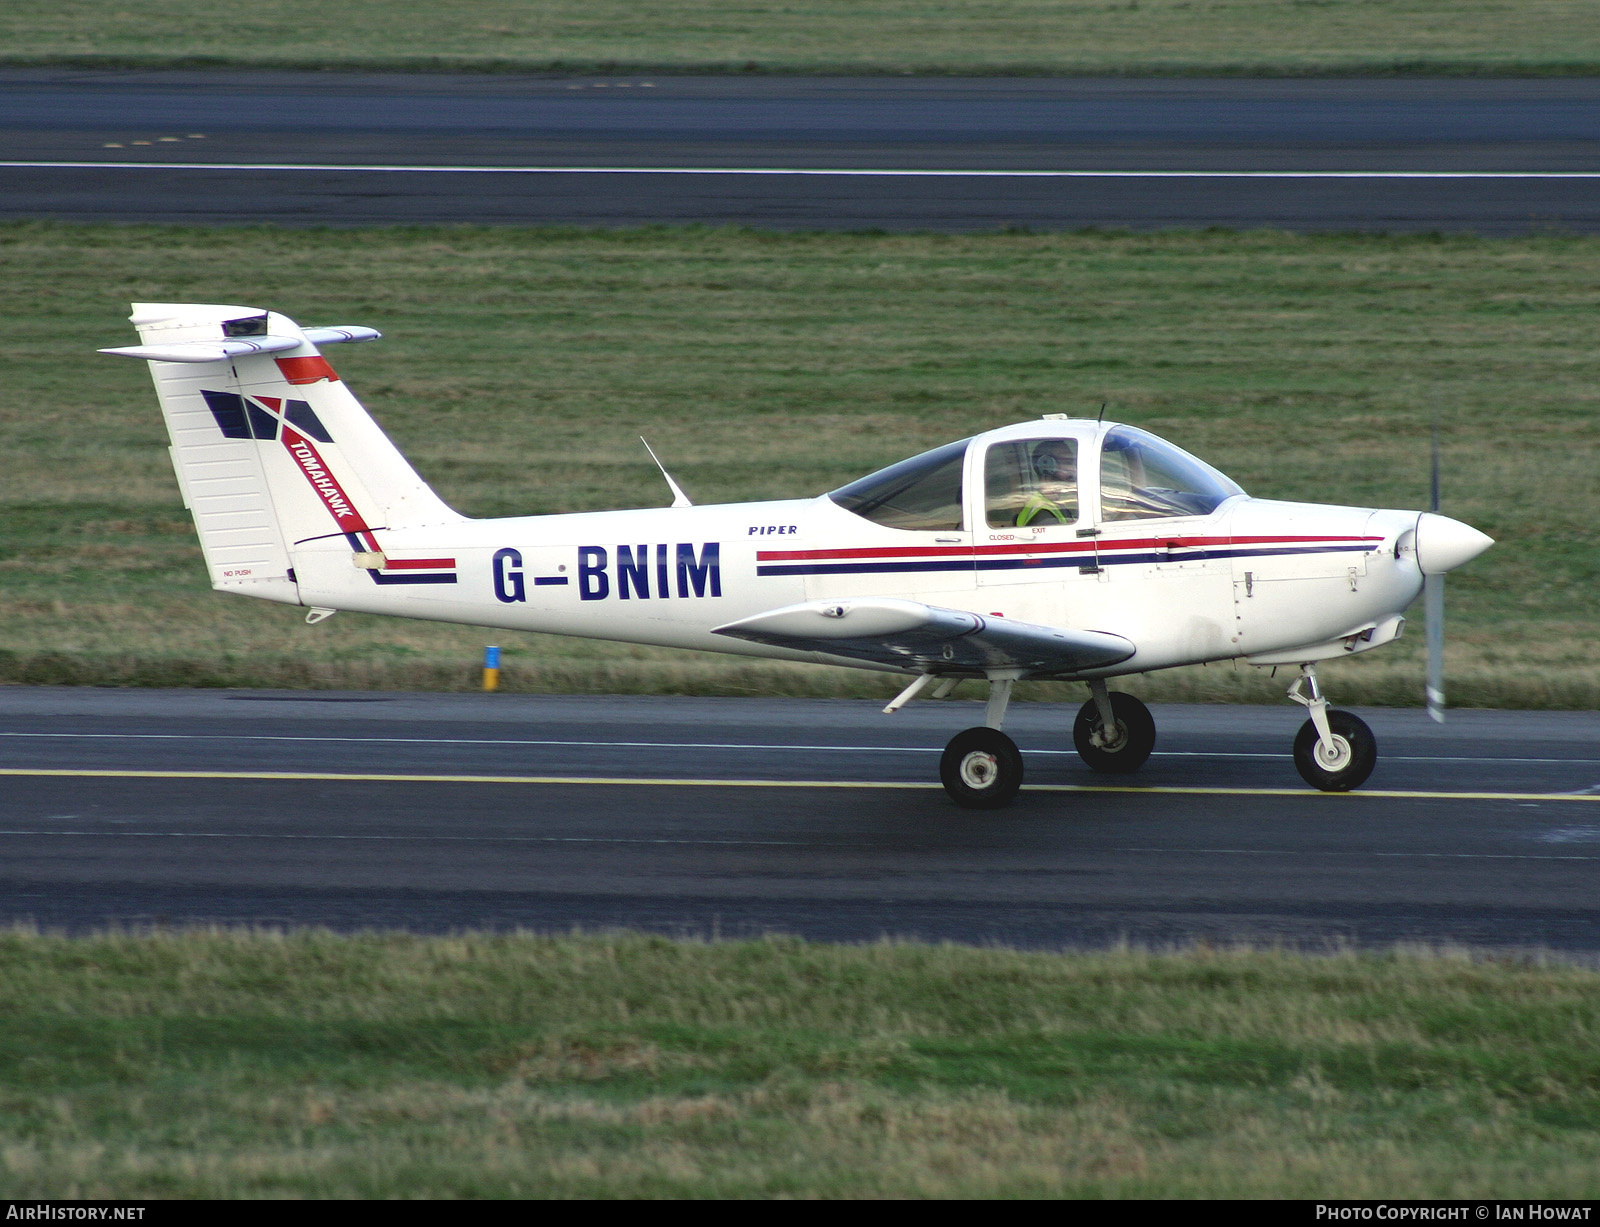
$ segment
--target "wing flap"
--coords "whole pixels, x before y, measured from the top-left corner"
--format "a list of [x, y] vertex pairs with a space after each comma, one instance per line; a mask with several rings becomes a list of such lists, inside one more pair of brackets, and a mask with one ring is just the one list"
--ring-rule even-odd
[[892, 598], [854, 598], [830, 601], [810, 601], [782, 607], [715, 628], [713, 633], [793, 650], [810, 651], [883, 665], [935, 673], [976, 674], [998, 669], [1019, 669], [1032, 676], [1061, 676], [1113, 665], [1131, 657], [1137, 648], [1130, 640], [1104, 632], [1050, 627]]

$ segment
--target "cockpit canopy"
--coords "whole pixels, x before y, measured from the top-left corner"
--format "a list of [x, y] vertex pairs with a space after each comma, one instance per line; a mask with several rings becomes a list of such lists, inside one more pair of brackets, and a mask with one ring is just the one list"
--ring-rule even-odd
[[[982, 489], [982, 507], [974, 507], [973, 525], [993, 528], [1043, 526], [1207, 515], [1228, 498], [1244, 491], [1217, 470], [1163, 439], [1132, 426], [1086, 424], [1074, 433], [1041, 427], [1036, 433], [1015, 430], [952, 443], [885, 468], [832, 492], [829, 497], [842, 508], [889, 528], [929, 531], [959, 531], [964, 527], [968, 464], [972, 463], [973, 494]], [[982, 454], [969, 462], [973, 450]]]
[[828, 495], [839, 506], [887, 527], [926, 530], [960, 530], [963, 525], [963, 471], [970, 438], [915, 456], [864, 477]]

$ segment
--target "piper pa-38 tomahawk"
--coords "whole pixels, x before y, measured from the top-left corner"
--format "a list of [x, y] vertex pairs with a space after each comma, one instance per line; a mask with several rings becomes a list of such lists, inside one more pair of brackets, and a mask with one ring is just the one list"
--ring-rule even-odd
[[216, 589], [309, 608], [310, 623], [344, 610], [878, 669], [908, 676], [893, 712], [931, 683], [942, 696], [966, 678], [989, 683], [985, 724], [956, 734], [941, 759], [941, 781], [960, 805], [988, 809], [1009, 803], [1023, 779], [1022, 757], [1002, 727], [1014, 684], [1021, 679], [1082, 680], [1090, 692], [1072, 731], [1078, 753], [1097, 772], [1133, 772], [1153, 751], [1155, 723], [1140, 700], [1107, 687], [1118, 676], [1213, 660], [1298, 668], [1289, 696], [1310, 711], [1293, 749], [1299, 772], [1314, 787], [1337, 792], [1362, 784], [1376, 762], [1375, 738], [1359, 718], [1330, 708], [1318, 684], [1315, 665], [1393, 641], [1424, 583], [1478, 556], [1491, 538], [1440, 514], [1253, 499], [1220, 471], [1134, 426], [1049, 415], [942, 446], [810, 499], [693, 507], [669, 476], [670, 508], [475, 520], [452, 511], [414, 471], [321, 355], [328, 344], [377, 339], [369, 328], [302, 328], [279, 313], [217, 305], [135, 304], [140, 345], [102, 351], [148, 360], [172, 441], [171, 456]]

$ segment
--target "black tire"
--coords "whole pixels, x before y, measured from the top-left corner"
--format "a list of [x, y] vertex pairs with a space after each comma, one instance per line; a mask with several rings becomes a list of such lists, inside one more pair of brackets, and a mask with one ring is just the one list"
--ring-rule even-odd
[[1074, 723], [1073, 740], [1078, 754], [1091, 769], [1101, 773], [1124, 774], [1136, 771], [1146, 762], [1155, 745], [1156, 733], [1153, 717], [1144, 703], [1132, 695], [1121, 692], [1111, 692], [1109, 696], [1116, 723], [1116, 731], [1110, 745], [1096, 745], [1092, 735], [1102, 726], [1099, 708], [1093, 698], [1081, 708]]
[[1003, 733], [981, 725], [955, 735], [941, 757], [940, 776], [945, 789], [959, 806], [974, 809], [997, 809], [1010, 804], [1020, 787], [1023, 776], [1023, 760], [1012, 739]]
[[1353, 714], [1340, 710], [1329, 710], [1328, 715], [1329, 726], [1335, 742], [1336, 756], [1331, 762], [1320, 751], [1319, 736], [1313, 722], [1307, 719], [1294, 741], [1294, 761], [1301, 777], [1309, 784], [1323, 791], [1336, 792], [1350, 791], [1365, 782], [1375, 767], [1377, 755], [1376, 739], [1368, 725]]

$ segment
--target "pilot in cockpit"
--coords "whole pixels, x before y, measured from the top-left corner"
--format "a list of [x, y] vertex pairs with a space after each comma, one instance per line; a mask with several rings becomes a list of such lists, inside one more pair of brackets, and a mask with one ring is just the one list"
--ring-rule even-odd
[[1029, 460], [1032, 481], [1015, 521], [1018, 527], [1028, 526], [1036, 521], [1052, 520], [1063, 524], [1075, 522], [1077, 518], [1077, 476], [1075, 443], [1065, 440], [1047, 440], [1036, 444]]

